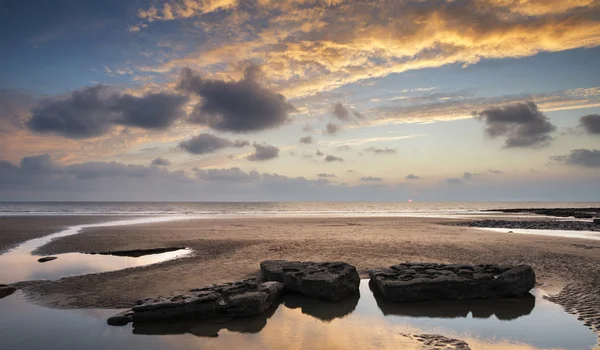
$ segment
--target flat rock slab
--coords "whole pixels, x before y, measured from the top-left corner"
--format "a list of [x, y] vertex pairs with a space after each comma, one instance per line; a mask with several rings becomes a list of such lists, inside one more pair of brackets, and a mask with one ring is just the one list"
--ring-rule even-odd
[[10, 295], [14, 293], [14, 292], [18, 289], [13, 286], [0, 284], [0, 299]]
[[260, 267], [261, 272], [260, 276], [261, 280], [282, 282], [286, 289], [300, 293], [307, 296], [336, 301], [349, 296], [358, 294], [359, 290], [360, 278], [355, 267], [343, 262], [305, 262], [278, 260], [269, 260], [261, 262]]
[[107, 255], [127, 257], [140, 257], [148, 255], [160, 254], [180, 250], [186, 249], [186, 247], [164, 247], [160, 248], [141, 249], [127, 250], [116, 251], [98, 252], [94, 252], [88, 253], [94, 255], [98, 254], [101, 255]]
[[107, 324], [112, 325], [124, 325], [130, 322], [168, 321], [175, 320], [227, 319], [258, 315], [267, 310], [284, 291], [284, 284], [277, 282], [269, 282], [258, 283], [255, 278], [242, 281], [234, 282], [192, 290], [190, 294], [169, 297], [147, 298], [138, 301], [136, 306], [108, 319]]
[[49, 256], [47, 257], [43, 257], [38, 259], [38, 262], [42, 263], [54, 260], [58, 259], [56, 258], [58, 257]]
[[445, 299], [477, 299], [514, 297], [527, 294], [535, 285], [535, 274], [532, 268], [526, 265], [511, 266], [507, 265], [474, 265], [419, 263], [420, 264], [404, 263], [385, 268], [373, 269], [369, 271], [370, 278], [377, 292], [389, 300], [396, 301], [411, 301]]

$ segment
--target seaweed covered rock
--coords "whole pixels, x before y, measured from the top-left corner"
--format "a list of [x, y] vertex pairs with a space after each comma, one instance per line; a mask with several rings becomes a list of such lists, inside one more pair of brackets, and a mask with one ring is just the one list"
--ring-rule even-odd
[[138, 301], [136, 306], [108, 319], [108, 325], [122, 325], [131, 322], [138, 322], [195, 319], [233, 318], [258, 315], [268, 309], [283, 292], [284, 284], [277, 282], [268, 282], [258, 283], [255, 278], [247, 280], [211, 286], [204, 288], [192, 290], [191, 294], [162, 298], [147, 298]]
[[431, 263], [419, 264], [404, 263], [387, 268], [373, 269], [369, 271], [371, 282], [376, 290], [389, 300], [396, 301], [409, 301], [443, 299], [477, 299], [515, 297], [528, 293], [535, 286], [535, 274], [532, 268], [526, 265], [511, 266], [505, 265], [470, 265], [448, 264], [435, 264]]
[[268, 281], [277, 281], [283, 283], [286, 289], [300, 293], [307, 296], [335, 301], [353, 295], [358, 294], [359, 290], [360, 278], [355, 267], [343, 262], [305, 262], [278, 260], [268, 260], [261, 262], [260, 267], [261, 274], [260, 279]]

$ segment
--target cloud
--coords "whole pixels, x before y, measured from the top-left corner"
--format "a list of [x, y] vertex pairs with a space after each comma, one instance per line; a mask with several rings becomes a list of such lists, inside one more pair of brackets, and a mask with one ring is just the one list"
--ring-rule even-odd
[[181, 142], [178, 146], [181, 149], [193, 154], [203, 154], [212, 153], [224, 148], [233, 147], [239, 148], [249, 146], [249, 142], [245, 140], [240, 140], [232, 141], [228, 139], [219, 137], [215, 135], [207, 133], [203, 133]]
[[317, 177], [322, 178], [335, 178], [336, 176], [335, 174], [321, 173], [317, 174]]
[[449, 178], [445, 181], [451, 184], [460, 184], [466, 181], [469, 181], [473, 179], [474, 176], [475, 175], [469, 172], [465, 172], [460, 178]]
[[151, 165], [160, 166], [167, 166], [171, 165], [171, 161], [170, 161], [167, 159], [160, 157], [156, 157], [151, 163]]
[[244, 132], [259, 131], [279, 127], [287, 122], [289, 113], [295, 110], [294, 106], [287, 102], [283, 95], [273, 92], [262, 86], [257, 81], [257, 74], [255, 66], [247, 67], [244, 78], [239, 81], [206, 80], [188, 68], [183, 69], [178, 85], [179, 90], [198, 95], [203, 100], [196, 105], [188, 120], [193, 123], [206, 125], [216, 130], [236, 132]]
[[420, 177], [416, 175], [412, 174], [410, 174], [406, 176], [405, 179], [410, 180], [416, 180], [420, 179]]
[[344, 160], [343, 158], [334, 156], [332, 155], [328, 155], [325, 157], [325, 161], [328, 162], [343, 162]]
[[35, 105], [35, 97], [24, 91], [9, 89], [0, 89], [0, 134], [8, 134], [16, 132], [24, 127], [24, 123], [28, 116], [30, 110], [33, 105]]
[[376, 154], [396, 154], [397, 152], [396, 150], [391, 148], [386, 148], [388, 147], [381, 149], [383, 148], [368, 147], [370, 148], [365, 149], [366, 152], [370, 152]]
[[504, 146], [505, 148], [524, 147], [545, 147], [554, 139], [550, 134], [556, 130], [555, 126], [551, 124], [547, 116], [540, 111], [535, 103], [531, 102], [526, 103], [518, 103], [502, 107], [487, 109], [475, 114], [477, 118], [483, 121], [486, 125], [485, 133], [491, 138], [506, 137]]
[[307, 124], [303, 127], [302, 131], [305, 132], [314, 132], [315, 130], [311, 125]]
[[552, 160], [564, 163], [570, 165], [592, 168], [600, 167], [600, 150], [594, 149], [576, 149], [571, 151], [568, 155], [564, 155], [556, 156], [551, 157]]
[[334, 116], [343, 121], [348, 121], [350, 118], [350, 113], [346, 107], [344, 107], [344, 105], [340, 103], [335, 103], [332, 112]]
[[316, 156], [322, 156], [325, 154], [319, 150], [318, 149], [315, 153]]
[[580, 118], [580, 124], [588, 134], [600, 135], [600, 115], [598, 114], [595, 114], [591, 115], [587, 115]]
[[312, 136], [304, 136], [306, 137], [301, 137], [299, 140], [300, 143], [307, 144], [311, 144], [313, 143], [313, 139]]
[[328, 134], [335, 134], [342, 130], [341, 126], [338, 125], [333, 123], [327, 123], [326, 126], [325, 132]]
[[503, 172], [503, 171], [491, 169], [488, 169], [488, 172], [494, 174], [502, 174]]
[[251, 161], [264, 161], [276, 158], [279, 156], [280, 149], [276, 147], [271, 145], [254, 143], [255, 152], [246, 158]]
[[367, 182], [379, 182], [383, 181], [383, 179], [378, 177], [375, 177], [369, 176], [367, 177], [361, 177], [360, 181]]
[[208, 170], [200, 169], [196, 170], [196, 177], [199, 179], [218, 182], [224, 182], [245, 183], [249, 182], [254, 181], [260, 178], [260, 174], [258, 172], [254, 171], [247, 173], [240, 169], [236, 167], [237, 168], [223, 169], [206, 169]]
[[110, 87], [103, 85], [97, 85], [74, 91], [65, 98], [46, 99], [32, 109], [30, 119], [26, 121], [26, 126], [33, 131], [41, 133], [52, 133], [74, 139], [81, 139], [99, 136], [109, 132], [115, 124], [137, 127], [146, 129], [163, 130], [167, 128], [183, 115], [183, 106], [187, 101], [187, 97], [168, 93], [153, 93], [138, 97], [127, 94], [120, 95], [111, 91]]

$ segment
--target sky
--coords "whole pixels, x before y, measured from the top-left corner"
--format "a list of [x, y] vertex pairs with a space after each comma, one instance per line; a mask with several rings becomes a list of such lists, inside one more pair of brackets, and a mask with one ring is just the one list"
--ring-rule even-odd
[[0, 5], [0, 201], [572, 201], [599, 201], [600, 193], [600, 0], [29, 0], [8, 0]]

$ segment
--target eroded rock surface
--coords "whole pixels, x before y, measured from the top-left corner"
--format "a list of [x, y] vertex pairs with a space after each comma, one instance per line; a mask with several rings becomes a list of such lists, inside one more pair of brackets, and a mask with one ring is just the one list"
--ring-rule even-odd
[[435, 334], [421, 334], [417, 335], [407, 334], [401, 334], [405, 337], [421, 342], [423, 350], [470, 350], [469, 344], [464, 341], [456, 339], [446, 337], [441, 335]]
[[14, 292], [18, 289], [13, 286], [8, 285], [0, 284], [0, 299], [10, 295], [14, 293]]
[[170, 320], [232, 318], [259, 315], [269, 308], [283, 292], [285, 286], [281, 283], [271, 281], [259, 283], [254, 279], [247, 280], [211, 286], [193, 290], [187, 295], [179, 295], [171, 297], [147, 298], [138, 301], [136, 306], [131, 309], [109, 318], [107, 322], [112, 325], [122, 325], [131, 322], [163, 321]]
[[261, 276], [261, 280], [272, 281], [277, 281], [283, 283], [286, 289], [308, 296], [335, 301], [359, 293], [360, 278], [355, 267], [343, 262], [305, 262], [278, 260], [267, 260], [260, 263]]
[[421, 264], [403, 263], [387, 268], [373, 269], [369, 271], [370, 278], [376, 290], [389, 300], [396, 301], [409, 301], [443, 299], [465, 299], [498, 298], [521, 296], [529, 292], [535, 286], [535, 274], [532, 268], [526, 265], [511, 266], [505, 265], [479, 265], [437, 264], [429, 263]]

